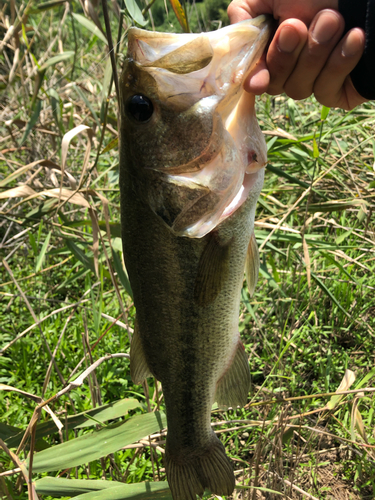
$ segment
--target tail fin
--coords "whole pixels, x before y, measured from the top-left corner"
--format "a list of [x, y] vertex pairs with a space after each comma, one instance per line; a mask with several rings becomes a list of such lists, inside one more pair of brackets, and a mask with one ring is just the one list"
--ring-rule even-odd
[[182, 455], [175, 457], [168, 453], [168, 443], [166, 451], [166, 469], [168, 482], [172, 493], [173, 500], [196, 500], [196, 495], [202, 496], [206, 488], [216, 495], [228, 495], [232, 494], [235, 484], [235, 480], [231, 463], [225, 453], [224, 446], [213, 432], [211, 445], [200, 453], [197, 452], [192, 455]]

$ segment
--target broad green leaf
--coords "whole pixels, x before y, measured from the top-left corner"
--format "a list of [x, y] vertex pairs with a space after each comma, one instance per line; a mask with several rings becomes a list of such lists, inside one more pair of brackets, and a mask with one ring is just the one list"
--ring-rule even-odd
[[321, 120], [326, 120], [326, 118], [327, 118], [330, 111], [330, 108], [323, 105], [321, 111]]
[[117, 481], [95, 480], [69, 479], [65, 478], [53, 477], [48, 477], [48, 476], [36, 481], [35, 484], [37, 493], [44, 495], [59, 496], [74, 496], [94, 491], [106, 490], [106, 489], [115, 487], [124, 484]]
[[104, 490], [100, 491], [83, 494], [75, 497], [75, 500], [126, 500], [130, 499], [139, 500], [172, 500], [172, 496], [167, 481], [159, 482], [152, 482], [129, 484], [125, 484]]
[[45, 495], [58, 496], [73, 496], [77, 499], [85, 500], [89, 499], [118, 500], [133, 498], [139, 500], [145, 500], [153, 498], [164, 499], [170, 499], [171, 495], [167, 481], [153, 482], [147, 482], [131, 484], [126, 484], [115, 481], [70, 479], [50, 477], [46, 477], [36, 481], [35, 484], [37, 493]]
[[[105, 405], [74, 415], [69, 416], [64, 422], [68, 430], [76, 429], [95, 425], [94, 421], [89, 419], [88, 417], [94, 417], [96, 421], [103, 422], [115, 419], [125, 415], [130, 410], [141, 406], [141, 403], [137, 400], [133, 398], [127, 398], [116, 402]], [[39, 423], [36, 429], [36, 438], [41, 440], [41, 438], [57, 432], [57, 426], [50, 418], [47, 422]], [[14, 428], [16, 431], [11, 433], [7, 445], [10, 447], [18, 447], [24, 434], [24, 430]], [[1, 427], [0, 428], [0, 437], [2, 432]]]
[[50, 231], [47, 236], [44, 242], [41, 250], [36, 263], [35, 272], [37, 273], [42, 267], [45, 257], [45, 256], [49, 243], [52, 232], [53, 231]]
[[190, 29], [185, 9], [183, 8], [179, 0], [170, 0], [170, 3], [176, 16], [179, 23], [184, 31], [184, 32], [189, 33]]
[[352, 232], [354, 228], [349, 229], [351, 230], [346, 231], [340, 235], [335, 239], [336, 244], [339, 245], [349, 237]]
[[42, 100], [38, 99], [35, 106], [32, 114], [27, 124], [22, 138], [20, 144], [20, 146], [22, 146], [28, 137], [32, 129], [38, 121], [40, 113], [42, 106]]
[[125, 5], [128, 12], [131, 18], [138, 24], [142, 26], [146, 25], [148, 21], [144, 19], [142, 12], [138, 6], [138, 5], [135, 0], [125, 0]]
[[[105, 422], [109, 420], [113, 420], [122, 416], [126, 415], [128, 411], [141, 406], [141, 403], [137, 400], [133, 398], [125, 399], [108, 405], [99, 411], [96, 411], [99, 409], [97, 408], [88, 412], [82, 413], [82, 416], [89, 415], [94, 416], [97, 421], [101, 422]], [[74, 426], [75, 429], [89, 427], [95, 424], [92, 420], [87, 420], [81, 424], [79, 424]]]
[[113, 251], [113, 256], [114, 266], [121, 283], [121, 284], [131, 298], [133, 298], [133, 294], [129, 279], [123, 267], [122, 263], [122, 259], [119, 253], [114, 250]]
[[90, 31], [98, 38], [104, 42], [106, 44], [108, 44], [107, 38], [93, 22], [82, 15], [74, 13], [73, 12], [73, 17], [84, 27]]
[[23, 430], [19, 428], [3, 423], [0, 422], [0, 437], [6, 442], [7, 438], [11, 437], [19, 433], [23, 432]]
[[135, 416], [131, 418], [124, 423], [87, 434], [50, 448], [34, 455], [33, 466], [33, 472], [37, 473], [41, 472], [54, 471], [70, 468], [101, 458], [117, 451], [127, 445], [136, 442], [161, 429], [166, 427], [166, 419], [164, 414], [157, 412], [152, 412]]
[[44, 71], [49, 67], [66, 60], [69, 59], [74, 56], [74, 51], [67, 51], [52, 57], [52, 58], [49, 59], [43, 64], [39, 70], [40, 72]]
[[115, 148], [118, 146], [118, 137], [116, 137], [110, 141], [108, 145], [104, 148], [100, 154], [102, 154], [106, 153]]

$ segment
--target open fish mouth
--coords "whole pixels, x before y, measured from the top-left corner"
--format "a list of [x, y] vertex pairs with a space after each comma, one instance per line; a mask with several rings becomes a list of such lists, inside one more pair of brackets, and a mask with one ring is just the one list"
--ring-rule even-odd
[[[271, 33], [272, 21], [265, 15], [235, 24], [210, 33], [192, 34], [174, 34], [150, 32], [136, 28], [129, 29], [127, 81], [122, 82], [128, 102], [136, 95], [152, 104], [152, 112], [149, 118], [137, 124], [130, 118], [135, 133], [148, 134], [150, 154], [149, 163], [144, 169], [160, 174], [156, 182], [154, 175], [142, 195], [150, 207], [176, 235], [197, 238], [204, 236], [237, 210], [247, 198], [258, 179], [258, 173], [266, 165], [266, 145], [255, 116], [255, 97], [243, 91], [243, 83], [260, 59]], [[129, 111], [129, 106], [125, 105], [125, 116]]]

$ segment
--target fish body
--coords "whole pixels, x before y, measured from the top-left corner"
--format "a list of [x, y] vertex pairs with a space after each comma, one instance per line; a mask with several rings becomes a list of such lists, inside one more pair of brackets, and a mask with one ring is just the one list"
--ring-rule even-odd
[[238, 333], [238, 314], [245, 264], [250, 288], [255, 286], [259, 263], [253, 231], [256, 204], [263, 182], [266, 147], [255, 117], [254, 97], [242, 91], [243, 79], [259, 60], [270, 34], [271, 22], [265, 16], [211, 33], [197, 35], [154, 33], [134, 28], [129, 31], [128, 57], [120, 80], [120, 176], [122, 236], [125, 261], [134, 296], [136, 319], [131, 348], [131, 376], [137, 384], [150, 375], [161, 381], [166, 406], [168, 429], [165, 461], [167, 476], [174, 500], [193, 500], [207, 488], [217, 495], [231, 495], [235, 483], [232, 467], [221, 443], [211, 429], [211, 408], [214, 400], [221, 406], [241, 406], [246, 403], [250, 385], [248, 360]]

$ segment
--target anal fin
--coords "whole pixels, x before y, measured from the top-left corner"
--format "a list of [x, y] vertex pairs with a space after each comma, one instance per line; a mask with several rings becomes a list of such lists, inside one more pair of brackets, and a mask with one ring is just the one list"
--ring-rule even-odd
[[257, 283], [259, 272], [260, 264], [260, 260], [258, 247], [254, 233], [252, 233], [249, 244], [247, 252], [246, 262], [245, 269], [247, 283], [250, 296], [252, 296], [254, 292]]
[[250, 389], [251, 379], [248, 358], [243, 345], [241, 341], [239, 341], [232, 363], [222, 377], [218, 381], [216, 389], [215, 400], [219, 407], [232, 407], [243, 406], [247, 403], [247, 399]]
[[135, 319], [134, 331], [131, 344], [130, 351], [130, 372], [132, 380], [135, 384], [139, 384], [143, 382], [147, 377], [152, 377], [152, 374], [148, 366], [143, 348], [140, 337], [138, 323]]

